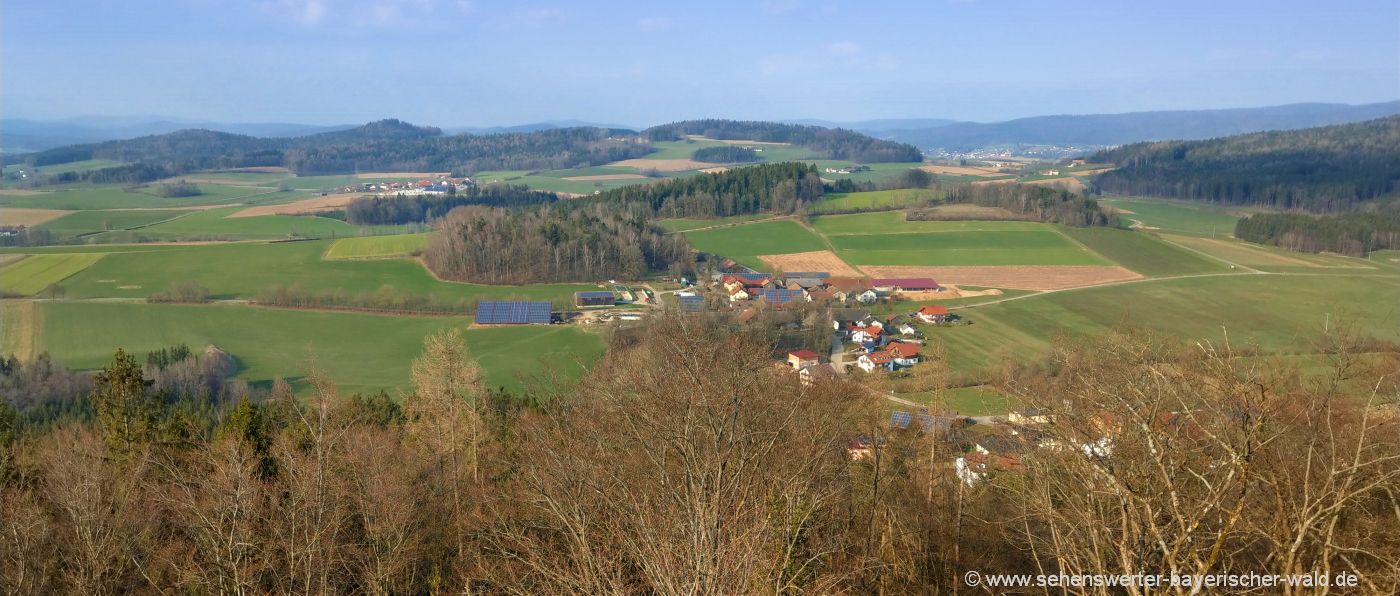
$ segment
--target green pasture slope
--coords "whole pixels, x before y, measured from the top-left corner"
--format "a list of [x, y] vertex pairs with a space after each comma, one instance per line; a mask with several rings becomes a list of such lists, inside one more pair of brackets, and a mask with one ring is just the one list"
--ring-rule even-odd
[[1133, 212], [1119, 215], [1125, 226], [1134, 220], [1139, 221], [1145, 226], [1169, 233], [1224, 238], [1232, 235], [1236, 221], [1246, 213], [1247, 209], [1226, 207], [1204, 203], [1152, 198], [1128, 197], [1106, 197], [1099, 201], [1115, 208]]
[[357, 236], [365, 230], [340, 220], [316, 216], [272, 215], [249, 217], [228, 217], [242, 209], [241, 206], [206, 210], [141, 229], [140, 235], [153, 240], [208, 239], [212, 238], [240, 240], [247, 239], [274, 239], [294, 237], [305, 237], [320, 238]]
[[996, 363], [1001, 356], [1027, 360], [1045, 355], [1056, 335], [1090, 335], [1102, 333], [1120, 324], [1142, 327], [1185, 340], [1221, 343], [1227, 339], [1235, 348], [1256, 345], [1267, 351], [1304, 351], [1329, 321], [1347, 320], [1385, 340], [1399, 340], [1400, 281], [1392, 276], [1335, 276], [1322, 283], [1312, 276], [1243, 274], [1147, 281], [1050, 293], [958, 311], [973, 325], [933, 329], [929, 338], [943, 343], [951, 363], [956, 369], [969, 370]]
[[325, 253], [325, 260], [335, 260], [375, 259], [408, 257], [413, 253], [421, 250], [427, 238], [427, 233], [373, 236], [340, 239], [332, 243]]
[[28, 256], [0, 267], [0, 295], [26, 296], [35, 294], [83, 270], [103, 258], [104, 254], [76, 253], [37, 255]]
[[75, 212], [39, 225], [38, 228], [48, 230], [64, 239], [110, 231], [128, 230], [143, 227], [190, 214], [190, 210], [89, 210]]
[[828, 248], [820, 238], [794, 220], [785, 219], [732, 226], [686, 233], [686, 237], [695, 249], [731, 258], [752, 268], [759, 269], [766, 267], [757, 257], [762, 255], [785, 254], [824, 250]]
[[496, 286], [438, 281], [417, 261], [402, 259], [363, 260], [323, 260], [332, 240], [274, 243], [241, 243], [181, 246], [177, 249], [142, 252], [114, 252], [92, 267], [62, 284], [70, 298], [144, 298], [177, 282], [191, 281], [206, 287], [216, 299], [246, 299], [271, 286], [299, 284], [306, 289], [320, 291], [343, 290], [349, 294], [376, 290], [387, 285], [400, 292], [436, 296], [442, 299], [532, 299], [568, 303], [575, 291], [593, 289], [590, 284], [545, 284], [521, 286]]
[[1007, 221], [905, 221], [903, 212], [876, 213], [817, 217], [813, 222], [814, 229], [826, 236], [837, 249], [837, 254], [848, 263], [859, 266], [897, 265], [920, 266], [1009, 265], [1109, 265], [1113, 263], [1065, 236], [1053, 226], [1035, 222]]
[[1079, 227], [1059, 226], [1060, 232], [1110, 260], [1147, 277], [1166, 277], [1227, 272], [1229, 268], [1222, 263], [1166, 242], [1150, 234], [1140, 232], [1102, 227]]
[[[319, 369], [336, 382], [343, 394], [385, 389], [396, 395], [399, 389], [408, 389], [410, 361], [421, 353], [423, 336], [448, 327], [467, 328], [469, 317], [412, 317], [260, 308], [236, 305], [167, 305], [79, 302], [40, 303], [37, 346], [72, 368], [89, 369], [105, 365], [118, 347], [138, 354], [181, 343], [196, 347], [213, 344], [231, 353], [241, 366], [237, 375], [254, 383], [267, 383], [280, 376], [300, 385], [308, 370]], [[573, 379], [602, 354], [601, 337], [570, 326], [519, 326], [468, 330], [464, 333], [471, 355], [479, 361], [490, 387], [521, 388], [516, 374], [532, 376], [549, 370]]]
[[702, 228], [708, 228], [772, 218], [767, 214], [752, 214], [710, 219], [682, 218], [674, 218], [658, 220], [657, 224], [663, 229], [669, 232], [685, 232]]
[[264, 202], [274, 199], [291, 200], [293, 193], [280, 193], [270, 188], [200, 184], [203, 194], [189, 197], [160, 197], [155, 195], [152, 187], [129, 189], [116, 185], [90, 185], [84, 184], [64, 187], [51, 190], [42, 189], [36, 194], [0, 194], [0, 206], [76, 210], [178, 208], [198, 206]]
[[940, 193], [931, 189], [897, 189], [891, 190], [845, 193], [830, 193], [825, 195], [822, 200], [811, 206], [808, 211], [814, 214], [847, 211], [887, 209], [899, 209], [922, 203], [940, 197]]

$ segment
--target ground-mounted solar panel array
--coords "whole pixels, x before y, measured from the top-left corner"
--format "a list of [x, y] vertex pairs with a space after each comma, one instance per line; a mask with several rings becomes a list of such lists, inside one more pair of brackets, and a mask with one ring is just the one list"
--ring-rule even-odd
[[775, 289], [764, 289], [758, 291], [756, 298], [760, 298], [776, 305], [785, 304], [803, 299], [803, 293], [797, 290]]
[[552, 307], [551, 302], [536, 301], [481, 301], [478, 305], [475, 320], [476, 324], [550, 324]]
[[700, 296], [678, 296], [678, 302], [681, 310], [685, 312], [700, 312], [703, 308], [703, 298]]

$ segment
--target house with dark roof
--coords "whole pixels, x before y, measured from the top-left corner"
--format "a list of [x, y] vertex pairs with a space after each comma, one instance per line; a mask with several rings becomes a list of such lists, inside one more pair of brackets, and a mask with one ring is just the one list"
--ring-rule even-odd
[[752, 292], [751, 295], [753, 299], [764, 300], [775, 307], [780, 308], [785, 305], [803, 302], [807, 301], [807, 296], [805, 292], [800, 290], [772, 289], [760, 289]]
[[575, 293], [575, 305], [580, 308], [587, 307], [607, 307], [614, 306], [616, 299], [612, 291], [581, 291]]

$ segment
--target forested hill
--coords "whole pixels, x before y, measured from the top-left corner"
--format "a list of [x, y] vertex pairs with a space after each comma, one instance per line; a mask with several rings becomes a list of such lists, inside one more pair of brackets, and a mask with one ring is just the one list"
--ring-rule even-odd
[[441, 129], [416, 126], [396, 120], [384, 120], [355, 128], [291, 138], [262, 138], [203, 130], [186, 130], [125, 140], [63, 147], [6, 159], [10, 163], [22, 161], [38, 167], [91, 159], [108, 159], [133, 163], [119, 168], [96, 171], [87, 175], [95, 182], [141, 182], [200, 169], [284, 165], [300, 175], [331, 174], [361, 171], [449, 171], [467, 174], [489, 169], [550, 169], [595, 165], [642, 156], [654, 150], [645, 143], [638, 142], [633, 131], [584, 127], [501, 134], [443, 136]]
[[766, 212], [792, 213], [820, 199], [824, 191], [823, 184], [814, 166], [796, 161], [732, 168], [724, 172], [672, 179], [652, 184], [621, 187], [585, 198], [568, 201], [567, 205], [582, 206], [601, 203], [619, 206], [630, 211], [635, 207], [661, 217], [718, 217]]
[[1281, 132], [1267, 132], [1200, 141], [1174, 141], [1135, 144], [1094, 154], [1091, 161], [1115, 163], [1119, 168], [1096, 177], [1095, 187], [1106, 192], [1172, 197], [1215, 202], [1323, 212], [1346, 211], [1400, 189], [1400, 162], [1395, 153], [1400, 144], [1400, 115], [1365, 122]]
[[1194, 140], [1272, 130], [1290, 130], [1370, 120], [1400, 114], [1400, 102], [1354, 105], [1311, 103], [1253, 108], [1206, 110], [1139, 112], [1116, 114], [1066, 115], [1039, 116], [992, 123], [961, 122], [942, 126], [881, 132], [879, 136], [910, 143], [925, 149], [941, 148], [954, 151], [969, 151], [990, 146], [1007, 145], [1090, 145], [1109, 146], [1148, 141], [1175, 139]]
[[713, 119], [677, 122], [653, 127], [643, 131], [643, 135], [654, 141], [680, 140], [687, 135], [697, 135], [720, 140], [746, 140], [787, 143], [812, 149], [820, 158], [847, 160], [863, 163], [892, 162], [915, 162], [923, 160], [920, 151], [914, 146], [904, 143], [878, 139], [850, 130], [758, 121], [741, 121]]

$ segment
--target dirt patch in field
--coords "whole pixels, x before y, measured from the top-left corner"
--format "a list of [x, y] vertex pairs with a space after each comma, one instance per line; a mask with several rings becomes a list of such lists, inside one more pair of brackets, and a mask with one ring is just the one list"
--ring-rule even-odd
[[12, 352], [15, 357], [22, 361], [32, 361], [36, 355], [38, 323], [37, 319], [39, 315], [36, 303], [31, 300], [17, 300], [0, 304], [0, 328], [3, 332], [3, 348]]
[[940, 267], [912, 266], [867, 266], [864, 270], [873, 277], [929, 277], [942, 283], [961, 284], [983, 287], [1034, 290], [1054, 290], [1141, 279], [1142, 275], [1118, 266], [944, 266]]
[[945, 300], [970, 297], [991, 296], [1003, 295], [1002, 289], [993, 288], [978, 290], [965, 289], [953, 284], [939, 284], [944, 290], [939, 292], [901, 292], [899, 297], [909, 301], [924, 301]]
[[654, 159], [634, 158], [606, 164], [611, 167], [627, 167], [642, 170], [653, 169], [666, 172], [699, 170], [714, 167], [714, 164], [687, 159]]
[[618, 180], [647, 179], [646, 176], [638, 174], [608, 174], [604, 175], [591, 175], [564, 177], [563, 180], [574, 181], [595, 181]]
[[1004, 178], [1006, 179], [984, 180], [973, 181], [969, 184], [974, 185], [1008, 184], [1017, 182], [1017, 179], [1013, 178]]
[[139, 289], [143, 286], [137, 285], [123, 285], [121, 286], [117, 286], [117, 289], [128, 290]]
[[814, 251], [801, 253], [759, 256], [759, 259], [769, 266], [782, 271], [811, 272], [828, 272], [834, 277], [846, 277], [861, 276], [860, 272], [843, 261], [836, 255], [830, 251]]
[[27, 255], [17, 254], [0, 254], [0, 268], [10, 263], [23, 259]]
[[12, 188], [10, 189], [0, 189], [0, 195], [7, 196], [32, 196], [46, 194], [42, 192], [28, 189], [22, 189]]
[[993, 169], [964, 166], [926, 165], [917, 168], [930, 173], [939, 174], [972, 175], [975, 176], [999, 176], [1004, 174]]
[[32, 208], [0, 208], [0, 224], [7, 225], [13, 225], [34, 226], [63, 216], [72, 213], [72, 211], [63, 210]]
[[306, 199], [282, 204], [262, 205], [247, 208], [236, 212], [227, 217], [233, 218], [273, 215], [292, 215], [333, 211], [343, 208], [357, 198], [364, 195], [360, 193], [340, 193]]
[[1087, 187], [1079, 177], [1063, 177], [1061, 178], [1053, 178], [1028, 181], [1025, 184], [1062, 188], [1077, 193], [1082, 193]]
[[1113, 214], [1123, 214], [1130, 215], [1137, 214], [1133, 211], [1129, 210], [1104, 203], [1101, 203], [1100, 206], [1106, 213]]
[[1076, 177], [1092, 175], [1103, 173], [1115, 169], [1112, 167], [1105, 167], [1101, 168], [1082, 170], [1075, 170], [1070, 173], [1071, 175]]
[[448, 172], [370, 172], [368, 173], [358, 173], [354, 176], [358, 179], [402, 178], [427, 178], [446, 177], [451, 174]]

